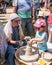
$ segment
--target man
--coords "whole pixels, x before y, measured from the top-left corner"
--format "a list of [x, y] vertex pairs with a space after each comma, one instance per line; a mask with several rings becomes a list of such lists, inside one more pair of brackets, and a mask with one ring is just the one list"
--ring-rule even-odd
[[20, 25], [21, 24], [23, 31], [25, 35], [30, 36], [32, 35], [32, 28], [31, 15], [31, 1], [29, 0], [13, 0], [13, 12], [16, 12], [21, 19]]
[[14, 14], [11, 14], [7, 23], [5, 27], [4, 28], [4, 32], [6, 36], [7, 42], [8, 44], [6, 53], [7, 65], [15, 65], [15, 62], [14, 57], [16, 48], [20, 48], [21, 46], [25, 46], [27, 44], [24, 40], [23, 43], [24, 41], [24, 45], [21, 40], [23, 40], [24, 36], [20, 25], [19, 23], [20, 19], [18, 15], [16, 13], [12, 13]]

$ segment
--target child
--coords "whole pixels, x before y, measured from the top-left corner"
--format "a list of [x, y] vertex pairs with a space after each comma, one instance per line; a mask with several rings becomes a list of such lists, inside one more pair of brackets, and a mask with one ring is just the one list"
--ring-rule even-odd
[[48, 42], [52, 43], [52, 4], [51, 2], [49, 7], [50, 13], [48, 19], [47, 23], [48, 21], [48, 28], [49, 34], [49, 38]]
[[36, 22], [42, 20], [44, 20], [44, 13], [41, 11], [40, 10], [38, 16], [37, 14], [37, 18]]
[[34, 25], [35, 28], [37, 29], [35, 38], [32, 38], [30, 41], [30, 45], [32, 42], [32, 44], [36, 42], [37, 42], [37, 47], [41, 50], [45, 52], [47, 51], [47, 33], [45, 32], [45, 28], [46, 24], [44, 20], [39, 20], [41, 21], [37, 21]]
[[45, 3], [43, 2], [44, 3], [40, 3], [40, 12], [41, 10], [44, 14], [45, 19], [47, 20], [49, 13], [49, 9], [45, 7]]
[[[48, 36], [48, 26], [47, 22], [45, 18], [44, 12], [43, 11], [39, 11], [38, 18], [36, 21], [36, 22], [39, 21], [44, 20], [46, 23], [46, 28], [45, 30], [47, 33]], [[48, 38], [47, 39], [48, 41]]]
[[42, 20], [43, 19], [44, 21], [44, 13], [41, 11], [39, 11], [39, 13], [37, 17], [38, 17], [37, 21], [40, 20]]

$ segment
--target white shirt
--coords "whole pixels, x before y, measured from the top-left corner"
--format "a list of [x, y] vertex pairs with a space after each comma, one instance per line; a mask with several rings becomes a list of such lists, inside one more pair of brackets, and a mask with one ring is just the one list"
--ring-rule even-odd
[[17, 6], [17, 1], [19, 0], [12, 0], [12, 4], [13, 6]]

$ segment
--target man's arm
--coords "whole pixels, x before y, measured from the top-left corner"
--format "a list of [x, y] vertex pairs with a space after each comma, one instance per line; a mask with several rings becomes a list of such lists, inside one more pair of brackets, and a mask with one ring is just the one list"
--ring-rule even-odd
[[17, 1], [19, 0], [12, 0], [13, 8], [13, 12], [16, 13], [17, 11]]
[[17, 7], [15, 6], [13, 6], [13, 13], [16, 13], [17, 11]]

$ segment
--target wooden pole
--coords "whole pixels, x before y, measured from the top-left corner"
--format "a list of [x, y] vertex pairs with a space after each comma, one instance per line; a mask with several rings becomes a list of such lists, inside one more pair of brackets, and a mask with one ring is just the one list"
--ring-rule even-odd
[[35, 13], [34, 4], [34, 0], [31, 0], [31, 15], [32, 23], [36, 22], [35, 21]]
[[35, 35], [34, 30], [33, 24], [35, 21], [35, 13], [34, 4], [34, 0], [31, 0], [31, 16], [32, 28], [32, 36], [30, 37], [34, 37], [34, 33]]

